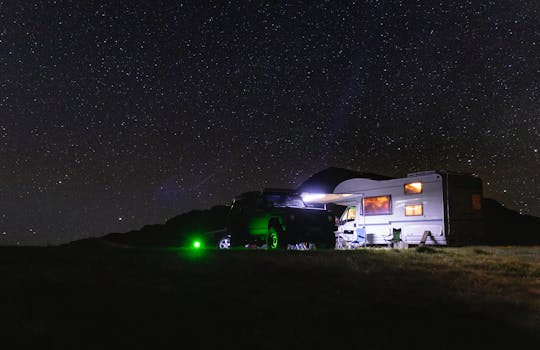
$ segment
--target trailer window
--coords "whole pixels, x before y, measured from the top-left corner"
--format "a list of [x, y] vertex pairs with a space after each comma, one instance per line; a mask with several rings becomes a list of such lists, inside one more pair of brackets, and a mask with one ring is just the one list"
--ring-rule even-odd
[[377, 215], [390, 214], [392, 213], [391, 196], [389, 195], [384, 195], [386, 196], [368, 197], [364, 198], [364, 210], [366, 216], [371, 215]]
[[422, 216], [423, 214], [423, 204], [415, 204], [411, 205], [406, 205], [405, 208], [405, 215], [408, 216]]
[[423, 186], [422, 182], [412, 182], [414, 183], [409, 183], [404, 185], [404, 192], [405, 194], [409, 194], [422, 193]]

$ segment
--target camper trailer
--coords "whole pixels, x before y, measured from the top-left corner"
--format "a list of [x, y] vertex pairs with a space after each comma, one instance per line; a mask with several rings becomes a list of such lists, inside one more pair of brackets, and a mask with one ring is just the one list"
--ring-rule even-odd
[[390, 245], [399, 242], [405, 246], [424, 245], [457, 246], [480, 243], [483, 237], [482, 192], [482, 181], [475, 176], [442, 171], [409, 173], [406, 177], [386, 180], [375, 180], [364, 178], [353, 178], [339, 183], [331, 194], [319, 194], [307, 193], [303, 194], [304, 201], [317, 205], [336, 204], [345, 208], [338, 221], [336, 235], [337, 239], [336, 248], [342, 247], [351, 248], [364, 246]]

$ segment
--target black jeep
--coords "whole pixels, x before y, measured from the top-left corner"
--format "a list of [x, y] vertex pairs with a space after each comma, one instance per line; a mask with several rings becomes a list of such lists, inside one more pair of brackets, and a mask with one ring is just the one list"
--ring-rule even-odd
[[234, 199], [229, 212], [227, 228], [230, 238], [230, 247], [242, 247], [276, 249], [294, 249], [303, 250], [319, 248], [328, 248], [333, 249], [335, 245], [335, 216], [325, 209], [309, 207], [305, 204], [300, 195], [291, 190], [265, 189], [266, 190], [248, 192], [238, 196]]

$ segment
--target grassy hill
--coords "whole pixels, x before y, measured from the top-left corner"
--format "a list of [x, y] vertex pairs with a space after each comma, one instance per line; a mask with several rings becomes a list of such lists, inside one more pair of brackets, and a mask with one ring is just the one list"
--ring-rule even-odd
[[264, 349], [300, 348], [429, 349], [453, 349], [460, 348], [505, 349], [522, 346], [537, 347], [540, 343], [540, 247], [505, 247], [423, 248], [404, 250], [366, 249], [355, 251], [319, 251], [195, 250], [171, 248], [122, 248], [103, 241], [95, 241], [93, 246], [0, 248], [0, 271], [3, 278], [0, 294], [0, 308], [2, 312], [1, 339], [15, 348], [33, 346], [44, 348], [97, 349], [103, 345], [126, 348], [156, 347], [229, 348], [237, 346]]

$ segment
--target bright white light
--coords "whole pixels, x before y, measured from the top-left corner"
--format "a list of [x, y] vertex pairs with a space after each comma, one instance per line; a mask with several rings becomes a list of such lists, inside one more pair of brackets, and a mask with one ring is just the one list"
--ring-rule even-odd
[[304, 202], [313, 202], [317, 200], [317, 199], [321, 199], [325, 197], [325, 194], [317, 194], [307, 193], [303, 193], [302, 196]]

